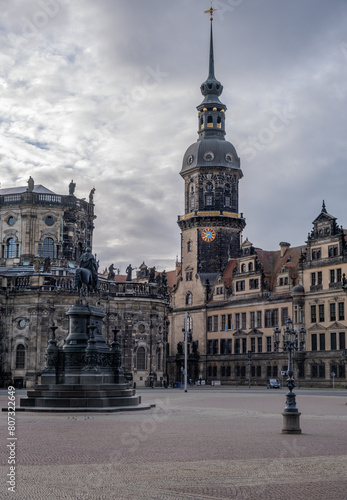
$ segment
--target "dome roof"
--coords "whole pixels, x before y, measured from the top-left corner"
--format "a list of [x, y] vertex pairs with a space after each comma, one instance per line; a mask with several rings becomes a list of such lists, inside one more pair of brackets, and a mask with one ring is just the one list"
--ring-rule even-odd
[[304, 294], [305, 292], [304, 287], [301, 285], [300, 284], [296, 285], [292, 290], [292, 293], [300, 294]]
[[185, 153], [183, 158], [181, 174], [196, 168], [225, 167], [233, 169], [240, 169], [240, 161], [235, 148], [230, 142], [223, 140], [213, 137], [215, 138], [205, 138], [189, 146]]

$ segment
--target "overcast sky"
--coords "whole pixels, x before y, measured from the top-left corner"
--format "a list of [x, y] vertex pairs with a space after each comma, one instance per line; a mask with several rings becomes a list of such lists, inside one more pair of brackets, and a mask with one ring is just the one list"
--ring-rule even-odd
[[[2, 188], [26, 185], [30, 174], [36, 182], [60, 194], [67, 194], [71, 178], [76, 182], [75, 196], [88, 199], [89, 191], [95, 186], [95, 226], [93, 252], [97, 254], [101, 270], [113, 263], [124, 275], [127, 264], [138, 266], [143, 262], [160, 270], [171, 270], [181, 249], [177, 216], [183, 213], [183, 181], [179, 175], [185, 150], [197, 139], [197, 105], [203, 101], [199, 86], [208, 75], [209, 16], [203, 12], [211, 6], [209, 0], [40, 0], [0, 0], [0, 163]], [[276, 250], [280, 241], [288, 241], [293, 246], [304, 244], [312, 222], [319, 213], [324, 198], [328, 212], [337, 217], [340, 224], [347, 228], [347, 0], [215, 0], [214, 40], [216, 76], [225, 87], [220, 100], [227, 105], [226, 137], [238, 150], [244, 177], [240, 180], [240, 209], [247, 223], [243, 236], [264, 250]]]

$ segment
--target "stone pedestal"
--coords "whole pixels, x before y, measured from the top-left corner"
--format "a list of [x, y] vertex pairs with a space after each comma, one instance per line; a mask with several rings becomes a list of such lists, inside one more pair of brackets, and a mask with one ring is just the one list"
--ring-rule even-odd
[[301, 413], [299, 412], [284, 412], [282, 413], [283, 417], [283, 424], [282, 433], [287, 434], [301, 434], [300, 423], [300, 417]]
[[117, 337], [118, 329], [114, 330], [114, 340], [110, 348], [102, 336], [102, 321], [104, 314], [100, 309], [94, 306], [76, 304], [67, 311], [69, 318], [69, 332], [62, 347], [58, 347], [55, 337], [56, 325], [51, 326], [52, 333], [46, 351], [46, 365], [41, 376], [41, 383], [32, 390], [27, 390], [27, 398], [20, 398], [20, 408], [29, 411], [50, 411], [69, 412], [112, 411], [149, 409], [151, 405], [141, 405], [141, 399], [125, 380], [123, 369], [121, 365], [121, 352]]

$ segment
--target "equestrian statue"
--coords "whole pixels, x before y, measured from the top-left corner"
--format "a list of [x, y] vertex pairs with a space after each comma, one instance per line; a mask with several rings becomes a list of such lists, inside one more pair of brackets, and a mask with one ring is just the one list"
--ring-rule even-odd
[[75, 288], [80, 291], [81, 296], [86, 290], [89, 294], [90, 291], [98, 291], [98, 269], [99, 265], [94, 256], [91, 252], [91, 248], [87, 247], [85, 253], [81, 257], [79, 266], [76, 270], [75, 277]]

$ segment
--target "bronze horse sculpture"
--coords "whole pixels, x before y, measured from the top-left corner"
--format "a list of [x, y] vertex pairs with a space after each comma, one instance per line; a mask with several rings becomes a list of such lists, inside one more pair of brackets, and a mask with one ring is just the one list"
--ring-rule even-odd
[[94, 289], [93, 277], [91, 272], [90, 270], [86, 268], [82, 268], [78, 267], [76, 270], [75, 277], [75, 288], [83, 294], [86, 290], [89, 294], [89, 292]]
[[82, 255], [80, 263], [80, 267], [77, 268], [75, 274], [75, 287], [80, 293], [80, 297], [82, 300], [82, 296], [86, 291], [89, 296], [90, 291], [98, 291], [98, 273], [97, 275], [98, 264], [93, 256], [89, 247], [87, 247], [86, 252]]

